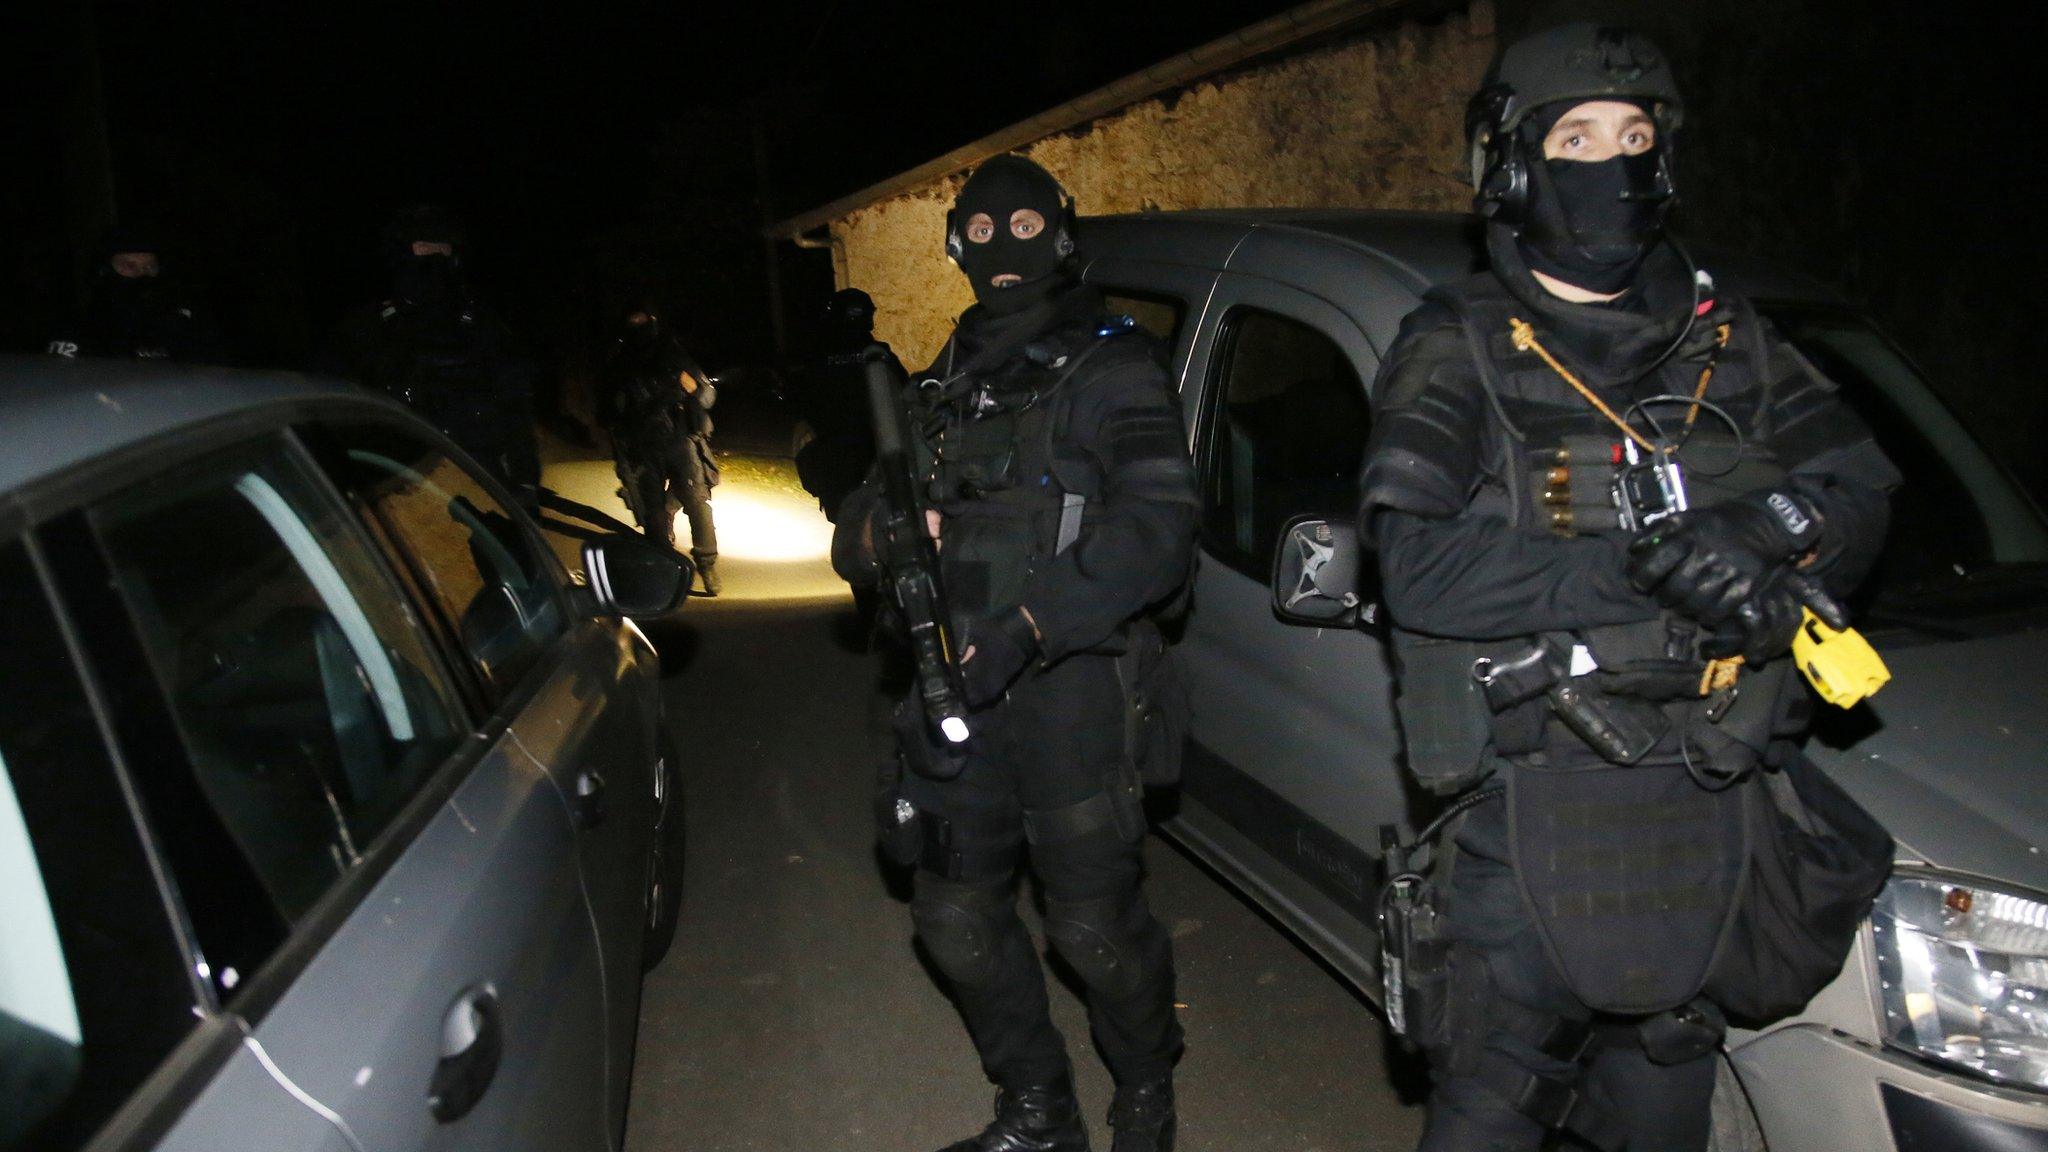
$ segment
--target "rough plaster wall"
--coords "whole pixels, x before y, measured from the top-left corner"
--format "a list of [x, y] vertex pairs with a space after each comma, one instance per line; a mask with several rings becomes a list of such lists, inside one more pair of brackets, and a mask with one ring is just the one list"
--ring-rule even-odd
[[[1073, 191], [1084, 215], [1209, 207], [1322, 206], [1456, 210], [1469, 204], [1462, 145], [1463, 111], [1495, 48], [1492, 0], [1476, 0], [1464, 14], [1310, 52], [1132, 107], [1083, 128], [1041, 141], [1025, 150]], [[845, 254], [843, 283], [866, 289], [878, 302], [877, 331], [909, 365], [924, 365], [935, 355], [957, 314], [971, 302], [970, 291], [940, 249], [944, 216], [962, 178], [957, 175], [854, 213], [830, 227]]]

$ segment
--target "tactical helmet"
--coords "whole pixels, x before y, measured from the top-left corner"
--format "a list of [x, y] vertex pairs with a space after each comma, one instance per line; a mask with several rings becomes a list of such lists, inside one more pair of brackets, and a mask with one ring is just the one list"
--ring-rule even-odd
[[1630, 29], [1583, 22], [1564, 25], [1527, 36], [1508, 47], [1467, 109], [1466, 121], [1471, 177], [1481, 215], [1517, 220], [1527, 203], [1527, 158], [1516, 144], [1516, 133], [1535, 109], [1554, 103], [1612, 99], [1644, 102], [1657, 122], [1659, 154], [1669, 156], [1669, 136], [1682, 122], [1683, 104], [1667, 58], [1645, 35]]

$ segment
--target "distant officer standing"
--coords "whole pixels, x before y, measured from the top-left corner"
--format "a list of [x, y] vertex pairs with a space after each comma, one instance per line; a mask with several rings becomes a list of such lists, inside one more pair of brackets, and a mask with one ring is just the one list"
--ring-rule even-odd
[[[1145, 816], [1127, 722], [1147, 715], [1137, 679], [1159, 666], [1160, 638], [1146, 611], [1174, 597], [1189, 573], [1198, 499], [1182, 421], [1155, 344], [1072, 276], [1073, 204], [1050, 174], [1018, 155], [985, 162], [960, 191], [944, 240], [976, 295], [935, 364], [911, 377], [911, 426], [921, 434], [925, 498], [963, 648], [971, 731], [964, 761], [906, 776], [898, 811], [911, 810], [922, 832], [912, 912], [918, 938], [957, 996], [987, 1076], [1000, 1087], [994, 1123], [946, 1152], [1080, 1152], [1089, 1146], [1063, 1040], [1052, 1024], [1038, 954], [1016, 910], [1018, 869], [1026, 858], [1045, 886], [1048, 940], [1086, 984], [1092, 1031], [1118, 1085], [1110, 1116], [1118, 1152], [1161, 1152], [1175, 1143], [1172, 1070], [1180, 1050], [1170, 940], [1139, 892]], [[850, 497], [836, 526], [835, 565], [850, 582], [875, 582], [872, 514], [879, 496], [872, 485]], [[920, 716], [898, 726], [914, 767], [932, 751]]]
[[1731, 981], [1719, 943], [1743, 911], [1742, 882], [1772, 811], [1763, 773], [1803, 766], [1796, 743], [1811, 704], [1787, 654], [1806, 607], [1832, 616], [1878, 555], [1898, 474], [1824, 378], [1742, 299], [1717, 287], [1664, 233], [1681, 101], [1662, 53], [1638, 33], [1581, 23], [1534, 35], [1509, 47], [1469, 115], [1479, 211], [1487, 217], [1489, 270], [1435, 291], [1405, 323], [1380, 372], [1380, 415], [1363, 478], [1363, 530], [1376, 542], [1394, 636], [1409, 767], [1434, 792], [1471, 797], [1423, 897], [1446, 917], [1447, 964], [1412, 955], [1404, 1017], [1429, 1054], [1436, 1085], [1422, 1147], [1433, 1152], [1534, 1152], [1554, 1129], [1569, 1130], [1599, 1148], [1659, 1152], [1705, 1149], [1724, 1016], [1779, 971]]
[[670, 332], [666, 332], [653, 306], [636, 306], [626, 313], [599, 375], [598, 416], [610, 437], [622, 494], [647, 537], [673, 549], [675, 508], [684, 510], [691, 528], [692, 558], [708, 595], [717, 596], [723, 585], [717, 570], [718, 545], [709, 492], [719, 481], [719, 470], [709, 442], [713, 427], [709, 411], [716, 401], [716, 386]]
[[[835, 291], [825, 307], [816, 356], [796, 373], [794, 402], [799, 416], [810, 426], [813, 438], [798, 451], [795, 462], [801, 484], [817, 499], [828, 520], [836, 520], [841, 504], [863, 481], [874, 461], [875, 446], [864, 381], [864, 354], [873, 344], [874, 303], [867, 293], [853, 287]], [[901, 367], [890, 352], [889, 363], [900, 373]]]
[[167, 273], [162, 247], [149, 233], [129, 227], [115, 227], [103, 240], [91, 278], [86, 305], [78, 319], [49, 342], [47, 352], [71, 358], [83, 357], [217, 363], [225, 360], [222, 344], [202, 306], [186, 286]]
[[536, 499], [541, 471], [532, 408], [534, 365], [499, 318], [474, 297], [462, 261], [466, 240], [459, 220], [441, 208], [422, 205], [400, 210], [382, 236], [392, 295], [345, 318], [315, 361], [314, 367], [403, 400], [526, 501]]

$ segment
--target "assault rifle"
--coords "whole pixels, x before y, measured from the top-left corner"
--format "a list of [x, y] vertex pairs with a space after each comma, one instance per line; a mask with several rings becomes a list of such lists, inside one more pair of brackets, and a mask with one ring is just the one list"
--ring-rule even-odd
[[968, 737], [966, 697], [938, 563], [936, 544], [927, 529], [925, 505], [918, 497], [915, 460], [909, 448], [908, 423], [899, 392], [900, 382], [891, 370], [886, 349], [877, 343], [863, 354], [883, 496], [877, 544], [889, 594], [907, 624], [918, 696], [927, 720], [950, 745], [961, 745]]

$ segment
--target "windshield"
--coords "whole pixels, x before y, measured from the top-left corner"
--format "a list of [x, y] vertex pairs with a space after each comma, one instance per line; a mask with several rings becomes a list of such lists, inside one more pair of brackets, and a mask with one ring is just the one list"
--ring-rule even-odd
[[2035, 507], [1933, 393], [1914, 368], [1868, 320], [1846, 312], [1778, 307], [1763, 309], [1800, 351], [1841, 388], [1841, 397], [1869, 424], [1877, 441], [1906, 478], [1893, 500], [1893, 520], [1885, 551], [1865, 593], [1875, 603], [1897, 604], [1930, 587], [2048, 560], [2048, 527]]

